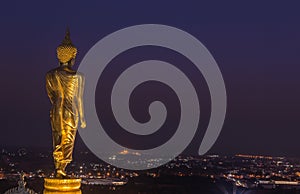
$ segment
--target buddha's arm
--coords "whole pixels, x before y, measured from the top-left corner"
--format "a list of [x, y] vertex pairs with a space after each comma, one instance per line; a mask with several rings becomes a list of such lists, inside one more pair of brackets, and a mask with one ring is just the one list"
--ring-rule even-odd
[[55, 95], [51, 81], [51, 77], [48, 73], [46, 76], [46, 90], [49, 98], [52, 104], [54, 103]]
[[84, 85], [85, 79], [83, 75], [79, 75], [79, 86], [78, 91], [79, 89], [77, 100], [78, 98], [78, 104], [80, 119], [81, 123], [81, 127], [84, 128], [86, 127], [86, 123], [84, 113], [83, 99]]

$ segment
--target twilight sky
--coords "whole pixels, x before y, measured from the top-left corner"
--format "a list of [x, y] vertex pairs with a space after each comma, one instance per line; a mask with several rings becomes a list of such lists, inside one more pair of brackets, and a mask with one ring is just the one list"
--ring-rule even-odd
[[[72, 42], [78, 47], [77, 67], [86, 53], [98, 40], [115, 31], [133, 25], [151, 23], [165, 24], [179, 28], [188, 32], [199, 39], [208, 49], [217, 61], [224, 78], [228, 96], [228, 108], [225, 123], [220, 136], [210, 153], [227, 154], [243, 153], [256, 154], [299, 156], [300, 118], [300, 75], [300, 18], [299, 5], [284, 2], [280, 4], [273, 1], [250, 3], [227, 3], [223, 2], [207, 4], [195, 3], [177, 3], [173, 1], [149, 1], [145, 3], [138, 1], [105, 3], [101, 1], [94, 2], [58, 1], [8, 1], [0, 3], [0, 59], [1, 71], [0, 82], [1, 90], [0, 101], [1, 105], [0, 120], [0, 145], [7, 146], [36, 146], [51, 147], [51, 131], [49, 121], [49, 114], [50, 104], [46, 94], [44, 76], [47, 71], [57, 66], [55, 50], [60, 43], [64, 35], [66, 26], [70, 26]], [[126, 56], [121, 56], [118, 60], [125, 64], [133, 63], [135, 58], [153, 58], [156, 53], [165, 60], [175, 62], [173, 54], [168, 51], [150, 48], [145, 48], [135, 52], [129, 51]], [[201, 130], [187, 150], [193, 153], [197, 150], [201, 140]], [[97, 91], [96, 102], [101, 104], [101, 91]], [[197, 75], [187, 66], [187, 71], [197, 79]], [[203, 103], [209, 104], [208, 97], [204, 97]], [[113, 77], [115, 71], [112, 67], [109, 71]], [[184, 59], [180, 65], [185, 65]], [[79, 137], [78, 144], [82, 144]], [[177, 63], [182, 60], [178, 58]]]

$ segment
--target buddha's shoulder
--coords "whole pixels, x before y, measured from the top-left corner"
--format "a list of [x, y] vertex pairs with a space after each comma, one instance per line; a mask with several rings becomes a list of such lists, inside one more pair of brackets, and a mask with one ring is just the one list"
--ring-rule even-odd
[[63, 76], [72, 77], [76, 77], [80, 79], [84, 79], [84, 74], [80, 72], [72, 71], [67, 71], [60, 68], [56, 68], [54, 69], [53, 69], [49, 71], [46, 73], [46, 77], [52, 77], [56, 75]]
[[56, 69], [53, 69], [49, 71], [46, 73], [46, 78], [49, 79], [54, 77], [56, 73]]
[[54, 68], [56, 69], [49, 70], [46, 74], [47, 75], [52, 75], [57, 73], [58, 72], [58, 68]]
[[76, 75], [81, 78], [84, 78], [84, 74], [81, 72], [76, 72]]

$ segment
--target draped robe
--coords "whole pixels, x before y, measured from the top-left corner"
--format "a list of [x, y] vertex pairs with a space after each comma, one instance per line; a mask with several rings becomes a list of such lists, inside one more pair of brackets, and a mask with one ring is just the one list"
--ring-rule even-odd
[[46, 76], [46, 87], [48, 95], [52, 104], [52, 107], [50, 111], [50, 117], [52, 129], [53, 145], [53, 155], [56, 169], [60, 169], [64, 170], [65, 166], [72, 161], [72, 156], [77, 128], [78, 128], [79, 115], [81, 111], [80, 102], [82, 101], [83, 79], [83, 75], [78, 74], [74, 71], [69, 71], [65, 69], [61, 68], [57, 68], [48, 72]]

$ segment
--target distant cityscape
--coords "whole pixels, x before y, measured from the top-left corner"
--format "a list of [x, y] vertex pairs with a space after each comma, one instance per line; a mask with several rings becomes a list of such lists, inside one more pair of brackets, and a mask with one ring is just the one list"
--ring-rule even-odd
[[[76, 153], [75, 161], [67, 168], [71, 176], [82, 178], [82, 193], [141, 193], [139, 194], [161, 193], [267, 193], [300, 193], [300, 159], [294, 158], [262, 156], [238, 154], [234, 156], [225, 156], [215, 155], [195, 156], [181, 155], [165, 165], [154, 169], [143, 171], [134, 171], [117, 168], [100, 160], [88, 151], [84, 151]], [[17, 185], [20, 178], [20, 173], [24, 173], [27, 186], [38, 193], [42, 193], [43, 189], [43, 178], [54, 176], [53, 171], [52, 157], [50, 152], [25, 148], [20, 148], [12, 150], [2, 148], [0, 151], [0, 193], [4, 193], [7, 190]], [[139, 156], [139, 153], [130, 153], [126, 150], [112, 155], [112, 159], [117, 159], [125, 155], [132, 154]], [[152, 158], [149, 163], [159, 160], [161, 158]]]

